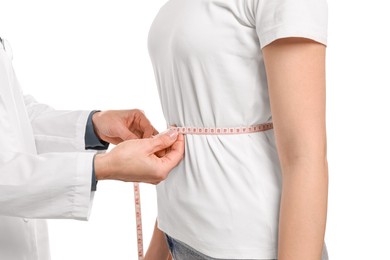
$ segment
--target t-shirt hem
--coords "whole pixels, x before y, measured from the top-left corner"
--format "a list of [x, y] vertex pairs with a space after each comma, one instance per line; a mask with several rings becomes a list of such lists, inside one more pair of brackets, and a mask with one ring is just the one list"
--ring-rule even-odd
[[261, 246], [254, 248], [219, 248], [210, 246], [200, 241], [188, 236], [181, 233], [177, 232], [177, 230], [171, 230], [159, 221], [158, 222], [158, 227], [159, 229], [173, 238], [178, 240], [191, 247], [201, 253], [208, 256], [213, 258], [232, 259], [277, 259], [277, 249], [268, 247], [261, 247]]

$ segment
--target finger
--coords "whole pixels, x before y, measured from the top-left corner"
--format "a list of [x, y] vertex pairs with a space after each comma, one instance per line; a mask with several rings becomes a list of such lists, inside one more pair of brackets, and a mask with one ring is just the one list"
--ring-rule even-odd
[[[123, 112], [125, 113], [122, 123], [124, 128], [125, 126], [128, 131], [129, 131], [136, 136], [137, 140], [143, 138], [144, 130], [140, 128], [140, 122], [145, 118], [144, 113], [142, 110], [136, 109], [132, 109], [134, 110], [127, 110]], [[134, 135], [132, 139], [136, 138], [134, 137]]]
[[148, 127], [140, 127], [139, 123], [134, 123], [127, 129], [130, 131], [134, 134], [139, 138], [149, 138], [151, 137], [153, 132], [153, 128], [151, 125]]
[[151, 127], [146, 128], [143, 134], [143, 138], [149, 138], [153, 136], [156, 131], [154, 127], [153, 126], [149, 126]]
[[169, 147], [174, 144], [178, 137], [178, 132], [174, 130], [168, 130], [158, 135], [153, 138], [150, 138], [151, 146], [151, 153], [153, 153], [153, 154], [157, 152], [165, 149]]
[[180, 134], [180, 136], [179, 134], [177, 140], [171, 147], [171, 148], [164, 157], [161, 158], [163, 165], [164, 169], [168, 171], [172, 170], [175, 166], [177, 166], [179, 162], [183, 159], [184, 156], [185, 146], [184, 136]]
[[128, 140], [135, 139], [139, 139], [139, 137], [124, 126], [121, 126], [118, 130], [118, 134], [119, 136], [123, 141]]
[[[163, 149], [163, 150], [156, 152], [155, 155], [160, 158], [164, 156], [165, 156], [166, 152], [167, 154], [167, 149]], [[156, 137], [159, 133], [155, 128], [154, 131], [152, 138]]]
[[106, 137], [105, 140], [106, 141], [110, 143], [111, 144], [117, 145], [118, 144], [124, 141], [120, 138], [119, 137], [115, 138]]
[[143, 134], [144, 138], [148, 138], [152, 136], [156, 130], [155, 129], [152, 125], [149, 120], [145, 115], [146, 114], [138, 114], [138, 120], [134, 120], [139, 123], [138, 124], [137, 127], [139, 128], [136, 130], [143, 132]]
[[167, 151], [167, 149], [166, 149], [159, 151], [155, 153], [156, 156], [160, 158], [166, 155]]

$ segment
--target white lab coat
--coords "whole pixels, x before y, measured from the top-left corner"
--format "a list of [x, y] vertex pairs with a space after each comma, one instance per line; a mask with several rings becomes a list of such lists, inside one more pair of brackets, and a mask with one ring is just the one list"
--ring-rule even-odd
[[24, 96], [14, 73], [10, 59], [0, 43], [0, 260], [45, 260], [50, 259], [47, 226], [44, 219], [53, 218], [87, 220], [89, 215], [93, 194], [91, 187], [92, 164], [94, 152], [85, 152], [84, 134], [89, 111], [57, 111], [45, 105], [39, 104], [31, 96]]

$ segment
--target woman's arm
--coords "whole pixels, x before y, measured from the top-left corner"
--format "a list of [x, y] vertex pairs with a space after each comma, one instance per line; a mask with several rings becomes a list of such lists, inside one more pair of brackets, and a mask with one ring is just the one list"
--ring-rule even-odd
[[327, 206], [328, 175], [325, 112], [326, 95], [325, 86], [325, 46], [317, 42], [303, 38], [285, 38], [277, 40], [263, 48], [264, 59], [266, 67], [272, 114], [277, 148], [281, 164], [283, 177], [283, 183], [280, 212], [278, 258], [280, 260], [320, 260], [322, 252], [326, 222]]
[[158, 229], [157, 224], [157, 219], [155, 225], [155, 226], [153, 234], [149, 247], [145, 256], [144, 260], [172, 260], [172, 258], [168, 248], [164, 233], [162, 231]]

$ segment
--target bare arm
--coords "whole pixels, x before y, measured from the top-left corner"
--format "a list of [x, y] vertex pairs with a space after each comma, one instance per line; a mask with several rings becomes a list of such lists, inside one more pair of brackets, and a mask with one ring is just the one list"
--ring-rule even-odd
[[264, 58], [269, 86], [269, 91], [277, 149], [281, 163], [283, 178], [283, 182], [279, 226], [279, 237], [278, 260], [317, 260], [321, 259], [326, 224], [327, 204], [328, 176], [325, 113], [326, 86], [325, 79], [325, 45], [303, 38], [285, 38], [276, 41], [263, 48]]
[[168, 248], [166, 240], [162, 231], [158, 229], [157, 224], [157, 220], [156, 222], [152, 238], [147, 252], [144, 259], [147, 260], [172, 260], [172, 258]]

